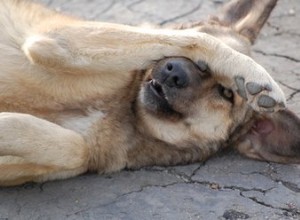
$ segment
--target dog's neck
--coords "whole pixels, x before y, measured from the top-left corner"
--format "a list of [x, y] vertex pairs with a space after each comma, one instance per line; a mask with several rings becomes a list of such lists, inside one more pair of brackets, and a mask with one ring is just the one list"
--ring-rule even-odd
[[[165, 166], [179, 164], [183, 164], [205, 160], [212, 152], [210, 151], [218, 151], [220, 143], [209, 144], [210, 148], [203, 148], [192, 142], [182, 144], [182, 147], [178, 148], [173, 144], [160, 140], [149, 133], [141, 112], [137, 108], [138, 102], [132, 101], [126, 108], [121, 111], [115, 111], [106, 116], [97, 127], [97, 129], [92, 129], [97, 133], [99, 138], [92, 143], [90, 143], [97, 147], [91, 147], [92, 151], [90, 153], [90, 162], [89, 166], [91, 171], [96, 171], [102, 173], [115, 171], [126, 168], [131, 169], [135, 169], [146, 166], [154, 165]], [[92, 133], [90, 137], [94, 136]], [[114, 125], [112, 129], [111, 125]]]

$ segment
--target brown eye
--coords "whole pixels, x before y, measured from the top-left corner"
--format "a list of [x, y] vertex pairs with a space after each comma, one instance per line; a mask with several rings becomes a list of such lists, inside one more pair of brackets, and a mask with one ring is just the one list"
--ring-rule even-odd
[[233, 93], [231, 89], [226, 88], [221, 85], [219, 85], [218, 88], [219, 94], [224, 98], [232, 103], [233, 103], [234, 94]]

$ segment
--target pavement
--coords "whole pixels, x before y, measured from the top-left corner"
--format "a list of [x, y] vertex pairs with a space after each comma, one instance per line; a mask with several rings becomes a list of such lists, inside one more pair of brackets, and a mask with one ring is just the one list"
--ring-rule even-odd
[[[0, 220], [69, 219], [89, 220], [94, 219], [124, 219], [128, 220], [167, 219], [227, 219], [231, 220], [240, 219], [300, 219], [300, 165], [284, 165], [255, 161], [244, 158], [233, 152], [229, 151], [221, 153], [204, 163], [164, 168], [160, 167], [152, 167], [134, 171], [123, 171], [115, 174], [103, 176], [92, 174], [87, 174], [68, 180], [49, 182], [42, 184], [28, 184], [18, 187], [4, 188], [0, 189]], [[269, 71], [279, 83], [285, 92], [288, 99], [288, 106], [300, 116], [300, 0], [280, 0], [271, 17], [262, 32], [253, 49], [253, 57]], [[40, 0], [58, 10], [89, 19], [130, 24], [137, 24], [148, 22], [159, 24], [163, 24], [204, 19], [215, 10], [224, 1], [220, 0], [175, 0], [166, 0], [160, 1], [152, 0]]]

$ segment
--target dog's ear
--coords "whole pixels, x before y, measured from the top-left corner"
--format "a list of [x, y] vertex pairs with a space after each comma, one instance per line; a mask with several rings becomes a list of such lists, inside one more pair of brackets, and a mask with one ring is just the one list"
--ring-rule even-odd
[[251, 126], [249, 130], [237, 139], [233, 145], [237, 148], [240, 153], [251, 158], [268, 161], [283, 163], [300, 163], [300, 120], [295, 114], [288, 110], [282, 110], [276, 113], [268, 114], [261, 114], [254, 117], [251, 122]]
[[217, 17], [222, 24], [230, 26], [236, 31], [250, 40], [253, 44], [259, 32], [268, 18], [270, 14], [275, 6], [278, 0], [233, 0], [225, 4], [220, 13]]

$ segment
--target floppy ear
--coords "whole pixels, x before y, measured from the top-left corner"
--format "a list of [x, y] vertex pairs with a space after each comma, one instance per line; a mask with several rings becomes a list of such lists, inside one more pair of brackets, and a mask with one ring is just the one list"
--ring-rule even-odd
[[300, 120], [295, 114], [288, 110], [282, 110], [272, 114], [262, 114], [254, 116], [251, 121], [250, 128], [247, 132], [238, 138], [233, 145], [233, 146], [237, 148], [240, 153], [248, 157], [256, 159], [274, 162], [285, 163], [300, 163]]
[[259, 32], [268, 18], [270, 14], [275, 6], [278, 0], [233, 0], [226, 4], [225, 4], [220, 13], [217, 17], [222, 24], [230, 26], [236, 31], [250, 40], [251, 43], [253, 44]]

